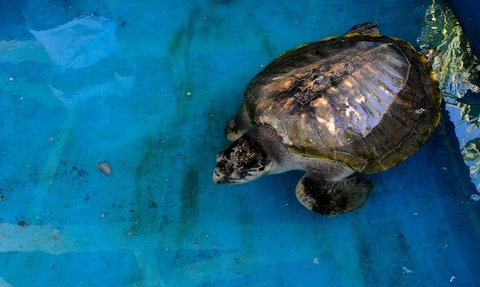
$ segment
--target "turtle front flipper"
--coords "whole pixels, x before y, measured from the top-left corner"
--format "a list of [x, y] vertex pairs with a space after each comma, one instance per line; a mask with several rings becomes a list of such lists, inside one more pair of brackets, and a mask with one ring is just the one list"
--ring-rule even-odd
[[327, 180], [316, 174], [312, 173], [308, 173], [298, 182], [296, 189], [296, 195], [298, 200], [307, 208], [320, 214], [333, 216], [360, 208], [367, 200], [373, 185], [371, 182], [363, 180], [356, 176], [346, 178], [335, 181]]
[[228, 122], [225, 128], [225, 134], [227, 138], [231, 141], [234, 141], [240, 138], [248, 129], [250, 125], [246, 112], [244, 105], [242, 105], [242, 107], [239, 112], [234, 115]]

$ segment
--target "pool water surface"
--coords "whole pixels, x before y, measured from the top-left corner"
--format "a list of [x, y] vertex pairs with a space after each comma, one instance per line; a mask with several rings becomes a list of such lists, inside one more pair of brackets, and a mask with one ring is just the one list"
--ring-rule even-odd
[[[211, 181], [216, 153], [229, 144], [223, 133], [224, 125], [242, 103], [243, 89], [258, 71], [283, 52], [301, 44], [344, 33], [353, 25], [368, 21], [377, 22], [383, 34], [408, 40], [416, 47], [431, 0], [411, 0], [273, 1], [222, 1], [72, 0], [2, 1], [0, 10], [0, 286], [476, 286], [480, 280], [480, 205], [470, 197], [478, 193], [462, 153], [451, 113], [444, 109], [440, 125], [428, 142], [408, 160], [386, 172], [369, 176], [376, 184], [368, 203], [357, 211], [336, 217], [324, 217], [305, 209], [295, 198], [295, 186], [303, 173], [293, 172], [265, 177], [247, 184], [235, 186], [216, 185]], [[113, 174], [107, 175], [97, 169], [97, 164], [108, 163]]]

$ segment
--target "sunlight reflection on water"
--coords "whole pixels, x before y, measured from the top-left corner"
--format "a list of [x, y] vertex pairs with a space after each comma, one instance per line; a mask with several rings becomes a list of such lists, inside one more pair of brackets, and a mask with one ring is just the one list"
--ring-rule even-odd
[[[470, 176], [476, 187], [480, 192], [480, 123], [479, 119], [480, 107], [479, 95], [480, 89], [477, 85], [479, 78], [480, 66], [459, 23], [451, 11], [443, 0], [432, 0], [432, 5], [428, 7], [423, 26], [421, 35], [417, 41], [431, 61], [443, 95], [450, 118], [455, 126], [455, 132], [458, 139], [463, 158], [470, 171]], [[474, 194], [470, 197], [476, 201], [480, 200], [480, 195]]]

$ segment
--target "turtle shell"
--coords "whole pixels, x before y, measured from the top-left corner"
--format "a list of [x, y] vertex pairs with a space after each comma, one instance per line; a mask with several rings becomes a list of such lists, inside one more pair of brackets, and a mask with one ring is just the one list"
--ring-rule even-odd
[[375, 173], [391, 168], [414, 153], [428, 138], [438, 124], [440, 117], [441, 94], [431, 68], [425, 57], [417, 52], [409, 43], [399, 39], [376, 35], [351, 34], [341, 37], [328, 38], [318, 42], [303, 45], [282, 55], [271, 63], [256, 76], [247, 87], [245, 93], [245, 105], [251, 122], [255, 125], [266, 124], [273, 127], [291, 152], [307, 157], [320, 157], [339, 161], [344, 163], [356, 171], [366, 173]]

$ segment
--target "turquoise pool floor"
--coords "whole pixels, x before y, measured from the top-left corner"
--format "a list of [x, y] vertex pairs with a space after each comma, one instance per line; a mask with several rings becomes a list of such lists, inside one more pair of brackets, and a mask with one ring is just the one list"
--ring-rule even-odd
[[[437, 132], [414, 156], [391, 170], [371, 177], [377, 184], [368, 204], [358, 211], [334, 218], [322, 217], [307, 210], [295, 199], [294, 188], [302, 173], [296, 172], [270, 176], [242, 186], [216, 186], [211, 179], [216, 153], [228, 144], [223, 135], [223, 126], [242, 101], [243, 88], [261, 68], [284, 51], [300, 44], [343, 33], [356, 23], [376, 20], [384, 34], [403, 38], [415, 44], [429, 1], [353, 1], [189, 1], [46, 1], [6, 1], [0, 4], [0, 202], [0, 286], [477, 286], [480, 281], [480, 205], [469, 198], [475, 190], [461, 156], [453, 126], [446, 111]], [[109, 162], [113, 175], [107, 176], [96, 169], [96, 163]]]

